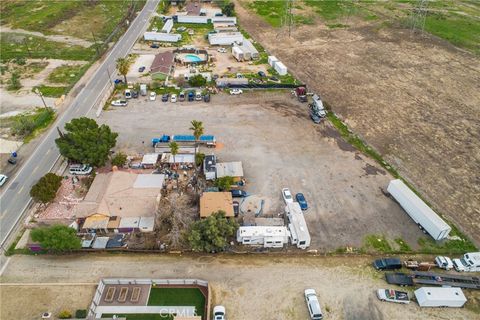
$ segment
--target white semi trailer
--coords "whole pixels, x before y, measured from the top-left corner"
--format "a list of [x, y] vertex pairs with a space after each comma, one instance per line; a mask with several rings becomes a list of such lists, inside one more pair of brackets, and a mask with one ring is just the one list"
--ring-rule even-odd
[[416, 223], [431, 236], [436, 240], [442, 240], [448, 237], [451, 227], [441, 218], [401, 180], [398, 179], [390, 181], [387, 190], [392, 196], [402, 207], [415, 222]]

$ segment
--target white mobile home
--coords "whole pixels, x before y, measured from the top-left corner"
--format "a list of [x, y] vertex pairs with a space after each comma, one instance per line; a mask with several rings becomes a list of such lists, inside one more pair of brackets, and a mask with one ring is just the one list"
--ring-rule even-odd
[[461, 288], [451, 287], [423, 287], [414, 291], [415, 296], [418, 303], [421, 307], [461, 307], [465, 304], [467, 300]]
[[225, 24], [226, 23], [236, 25], [237, 23], [237, 18], [235, 17], [217, 16], [215, 17], [211, 17], [211, 22], [214, 23], [221, 23]]
[[178, 23], [190, 23], [207, 24], [209, 19], [207, 16], [203, 16], [185, 15], [178, 15], [177, 18]]
[[287, 73], [287, 67], [280, 61], [276, 61], [274, 64], [274, 68], [280, 76], [281, 75], [286, 75]]
[[165, 23], [164, 26], [163, 26], [161, 31], [164, 33], [170, 33], [170, 32], [173, 27], [173, 21], [172, 19], [168, 19]]
[[268, 56], [268, 64], [272, 67], [274, 67], [275, 62], [280, 61], [274, 56]]
[[180, 34], [176, 34], [159, 32], [145, 32], [144, 36], [144, 40], [149, 41], [171, 42], [177, 42], [182, 39]]
[[249, 40], [245, 39], [244, 39], [242, 43], [243, 44], [239, 44], [235, 43], [232, 48], [232, 55], [239, 61], [251, 60], [255, 60], [259, 58], [259, 53], [257, 49], [255, 47]]
[[441, 240], [447, 238], [452, 228], [441, 218], [406, 185], [401, 180], [398, 179], [390, 181], [387, 190], [392, 196], [402, 207], [412, 219], [436, 240]]
[[241, 226], [237, 231], [237, 242], [248, 245], [262, 245], [266, 248], [281, 248], [288, 243], [289, 233], [285, 226]]
[[242, 43], [244, 39], [243, 35], [239, 32], [223, 32], [221, 33], [212, 33], [208, 34], [208, 38], [210, 45], [231, 45], [235, 43]]
[[292, 203], [288, 203], [285, 209], [289, 222], [288, 228], [289, 228], [291, 235], [291, 243], [301, 249], [305, 249], [310, 246], [311, 239], [307, 225], [302, 211], [299, 204], [296, 202]]

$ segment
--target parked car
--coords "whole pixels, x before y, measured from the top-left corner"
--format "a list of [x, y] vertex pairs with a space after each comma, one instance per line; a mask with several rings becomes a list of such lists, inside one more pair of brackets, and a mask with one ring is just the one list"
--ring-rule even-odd
[[202, 101], [203, 97], [202, 98], [202, 93], [199, 91], [198, 90], [195, 94], [195, 100], [198, 101]]
[[402, 268], [402, 264], [399, 258], [383, 258], [382, 259], [378, 259], [373, 262], [373, 267], [378, 270], [391, 270], [400, 269]]
[[3, 186], [6, 182], [8, 178], [9, 177], [3, 174], [0, 174], [0, 186]]
[[10, 156], [7, 161], [9, 164], [15, 165], [17, 162], [17, 158], [12, 156]]
[[114, 84], [119, 84], [123, 83], [123, 80], [121, 79], [115, 79], [114, 82]]
[[171, 97], [170, 101], [173, 103], [176, 103], [177, 101], [177, 95], [176, 94], [172, 94]]
[[230, 95], [238, 95], [243, 93], [244, 92], [240, 89], [231, 89], [230, 91]]
[[91, 173], [92, 171], [92, 167], [88, 165], [84, 164], [72, 164], [74, 165], [70, 165], [69, 170], [70, 174], [73, 175], [87, 175]]
[[163, 94], [162, 97], [162, 102], [168, 102], [169, 96], [169, 94]]
[[150, 92], [149, 100], [151, 101], [155, 101], [156, 99], [156, 93], [154, 92]]
[[213, 310], [213, 319], [216, 320], [225, 320], [226, 318], [226, 310], [224, 306], [215, 306]]
[[318, 124], [320, 123], [322, 119], [317, 113], [310, 109], [309, 113], [310, 117], [314, 123]]
[[210, 102], [210, 94], [206, 93], [208, 94], [205, 94], [203, 98], [205, 103], [206, 101], [207, 103]]
[[145, 71], [146, 67], [145, 66], [141, 66], [138, 70], [139, 73], [140, 71], [140, 73]]
[[259, 70], [258, 75], [263, 78], [263, 77], [267, 77], [266, 76], [265, 72], [261, 71], [260, 72]]
[[239, 202], [235, 201], [233, 201], [233, 205], [234, 215], [236, 218], [239, 214], [240, 209], [239, 208]]
[[132, 98], [138, 98], [139, 94], [139, 92], [135, 90], [130, 94], [132, 94]]
[[195, 99], [195, 92], [193, 91], [189, 91], [188, 94], [188, 101], [194, 101]]
[[453, 259], [452, 262], [453, 266], [457, 272], [465, 272], [466, 270], [465, 266], [462, 262], [461, 259]]
[[111, 103], [112, 106], [127, 106], [128, 103], [127, 100], [121, 99], [117, 100], [113, 100]]
[[283, 188], [282, 191], [282, 196], [286, 204], [290, 203], [294, 203], [292, 194], [288, 188]]
[[179, 93], [179, 95], [178, 99], [181, 103], [182, 102], [185, 100], [185, 94], [183, 91]]
[[159, 45], [155, 43], [152, 43], [150, 46], [150, 48], [159, 48]]
[[220, 47], [222, 48], [218, 48], [217, 51], [221, 53], [226, 53], [227, 52], [226, 48]]
[[273, 76], [268, 79], [274, 82], [279, 82], [279, 79], [277, 77]]
[[308, 209], [308, 205], [306, 200], [303, 194], [301, 193], [297, 193], [295, 197], [300, 206], [302, 210], [306, 210]]
[[232, 197], [247, 197], [248, 195], [248, 193], [242, 190], [231, 190]]
[[236, 76], [236, 78], [240, 79], [245, 77], [244, 76], [242, 73], [237, 73]]
[[217, 80], [219, 77], [219, 75], [218, 74], [214, 74], [213, 76], [213, 80]]
[[410, 302], [407, 292], [394, 290], [390, 289], [378, 289], [377, 292], [377, 296], [379, 300], [384, 301], [407, 304]]
[[126, 99], [128, 99], [132, 98], [132, 94], [130, 89], [126, 89], [124, 93]]
[[453, 268], [453, 264], [452, 260], [448, 257], [444, 256], [438, 256], [435, 258], [435, 262], [436, 264], [439, 268], [447, 270], [447, 271]]
[[312, 320], [319, 320], [323, 319], [323, 317], [319, 301], [317, 297], [316, 291], [313, 289], [306, 289], [304, 293], [310, 318]]

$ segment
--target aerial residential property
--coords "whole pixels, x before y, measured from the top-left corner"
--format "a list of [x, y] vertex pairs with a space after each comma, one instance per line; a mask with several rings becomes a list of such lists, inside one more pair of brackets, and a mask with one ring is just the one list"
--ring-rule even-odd
[[349, 319], [477, 319], [480, 308], [480, 62], [480, 3], [468, 0], [448, 1], [168, 0], [122, 1], [100, 0], [58, 1], [28, 1], [6, 0], [0, 3], [0, 248], [0, 319], [248, 320]]

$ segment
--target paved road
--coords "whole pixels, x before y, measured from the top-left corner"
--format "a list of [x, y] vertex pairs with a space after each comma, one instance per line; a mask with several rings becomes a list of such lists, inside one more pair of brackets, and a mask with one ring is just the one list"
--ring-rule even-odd
[[131, 24], [127, 31], [114, 47], [88, 83], [71, 104], [55, 123], [23, 166], [5, 187], [0, 197], [0, 242], [2, 246], [9, 234], [18, 221], [31, 200], [29, 193], [31, 187], [41, 177], [50, 170], [60, 155], [54, 141], [58, 135], [56, 127], [63, 128], [65, 124], [72, 119], [86, 115], [110, 83], [107, 70], [112, 74], [115, 70], [115, 62], [117, 58], [125, 56], [148, 25], [149, 17], [155, 10], [159, 0], [149, 0], [143, 9]]

